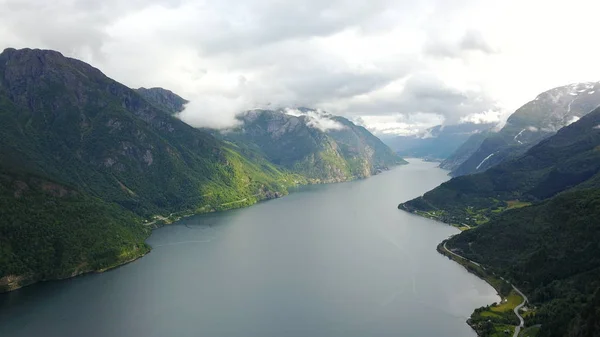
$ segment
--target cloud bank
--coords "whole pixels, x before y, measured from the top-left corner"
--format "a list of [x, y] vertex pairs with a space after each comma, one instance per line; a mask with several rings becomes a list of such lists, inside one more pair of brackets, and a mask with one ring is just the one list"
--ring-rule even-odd
[[372, 0], [307, 0], [300, 3], [268, 0], [233, 1], [173, 0], [90, 1], [86, 0], [0, 0], [0, 47], [35, 47], [53, 49], [91, 63], [113, 78], [131, 87], [165, 87], [192, 101], [180, 117], [194, 126], [226, 127], [236, 124], [235, 114], [252, 108], [302, 106], [317, 108], [355, 120], [361, 119], [369, 129], [378, 132], [410, 134], [439, 123], [483, 122], [499, 120], [546, 89], [570, 83], [600, 80], [600, 48], [589, 42], [597, 38], [594, 24], [600, 4], [590, 1], [516, 1], [435, 0], [413, 1]]

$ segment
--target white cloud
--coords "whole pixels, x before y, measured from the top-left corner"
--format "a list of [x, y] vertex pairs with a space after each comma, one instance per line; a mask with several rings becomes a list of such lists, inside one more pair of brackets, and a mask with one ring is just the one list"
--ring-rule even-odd
[[429, 128], [433, 126], [439, 125], [444, 123], [444, 117], [436, 114], [422, 113], [417, 113], [415, 114], [401, 114], [377, 116], [362, 116], [354, 120], [359, 124], [364, 126], [372, 132], [378, 134], [389, 134], [406, 135], [404, 136], [421, 134]]
[[474, 113], [460, 118], [460, 123], [468, 123], [466, 122], [477, 124], [483, 124], [500, 123], [504, 119], [508, 117], [506, 112], [501, 110], [488, 110], [478, 113]]
[[457, 38], [451, 39], [448, 38], [448, 34], [444, 34], [441, 36], [433, 36], [426, 41], [423, 50], [425, 54], [433, 57], [450, 58], [459, 58], [468, 57], [470, 53], [477, 52], [485, 54], [493, 54], [499, 52], [491, 46], [490, 46], [486, 38], [478, 30], [469, 29], [463, 33], [463, 35]]
[[[363, 117], [367, 127], [384, 132], [417, 133], [430, 124], [419, 121], [420, 116], [437, 116], [429, 122], [487, 121], [496, 117], [490, 111], [497, 112], [500, 119], [547, 89], [569, 83], [600, 80], [600, 48], [589, 41], [596, 41], [595, 15], [600, 9], [600, 3], [584, 0], [563, 1], [519, 0], [493, 1], [457, 0], [394, 1], [390, 0], [306, 0], [301, 3], [265, 0], [232, 1], [170, 0], [95, 1], [73, 0], [0, 0], [0, 47], [37, 47], [55, 49], [91, 63], [113, 78], [133, 87], [165, 87], [192, 101], [180, 117], [193, 125], [208, 126], [228, 125], [235, 122], [235, 113], [258, 107], [309, 106], [353, 118]], [[387, 117], [395, 120], [388, 125], [382, 123]], [[397, 116], [406, 116], [402, 121], [395, 121]]]
[[300, 116], [304, 115], [304, 113], [298, 109], [288, 108], [286, 108], [283, 110], [285, 114], [296, 117], [300, 117]]
[[325, 132], [332, 130], [341, 130], [345, 128], [344, 125], [332, 119], [331, 120], [331, 115], [319, 110], [315, 110], [301, 111], [298, 109], [287, 108], [283, 110], [286, 114], [297, 117], [305, 116], [308, 120], [307, 125]]
[[177, 114], [178, 118], [195, 127], [202, 127], [220, 129], [226, 129], [234, 127], [240, 124], [239, 120], [235, 118], [242, 110], [246, 105], [242, 98], [235, 99], [218, 96], [210, 97], [197, 97], [185, 105], [185, 109], [181, 112]]

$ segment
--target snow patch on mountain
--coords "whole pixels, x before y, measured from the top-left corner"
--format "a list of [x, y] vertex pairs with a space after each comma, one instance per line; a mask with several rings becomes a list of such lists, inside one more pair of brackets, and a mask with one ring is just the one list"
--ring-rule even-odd
[[576, 116], [574, 116], [569, 120], [567, 121], [567, 125], [569, 125], [578, 121], [580, 118]]

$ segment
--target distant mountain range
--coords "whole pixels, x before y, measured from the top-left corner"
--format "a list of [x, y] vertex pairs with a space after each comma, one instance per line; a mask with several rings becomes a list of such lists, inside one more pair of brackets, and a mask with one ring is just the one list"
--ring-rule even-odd
[[[368, 176], [403, 161], [369, 132], [341, 118], [327, 115], [322, 122], [304, 117], [294, 117], [279, 113], [246, 113], [244, 130], [233, 130], [231, 141], [216, 131], [195, 129], [174, 116], [188, 101], [165, 89], [131, 89], [107, 77], [99, 70], [85, 63], [48, 50], [7, 49], [0, 54], [0, 217], [0, 290], [11, 290], [36, 281], [63, 278], [94, 270], [104, 270], [139, 257], [150, 249], [144, 242], [151, 228], [189, 214], [217, 211], [246, 206], [262, 200], [286, 195], [288, 187], [311, 182], [341, 181]], [[338, 128], [327, 132], [320, 130], [332, 123]]]
[[470, 137], [484, 133], [494, 126], [494, 124], [485, 124], [463, 123], [452, 125], [441, 125], [435, 126], [418, 135], [404, 136], [382, 136], [381, 139], [393, 150], [402, 156], [424, 158], [424, 159], [440, 161], [446, 158], [456, 151]]
[[[440, 166], [452, 170], [451, 176], [457, 176], [481, 172], [508, 159], [517, 157], [542, 140], [556, 133], [559, 129], [576, 121], [600, 105], [600, 82], [591, 82], [589, 83], [578, 83], [555, 88], [542, 93], [535, 98], [518, 109], [509, 117], [505, 126], [498, 132], [489, 133], [483, 141], [476, 137], [470, 140], [466, 147], [448, 157]], [[477, 142], [481, 144], [476, 147]]]

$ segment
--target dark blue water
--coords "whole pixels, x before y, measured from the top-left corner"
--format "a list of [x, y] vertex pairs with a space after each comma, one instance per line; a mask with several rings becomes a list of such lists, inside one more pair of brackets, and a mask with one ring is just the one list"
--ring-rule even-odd
[[142, 336], [146, 337], [227, 336], [296, 337], [355, 336], [462, 337], [475, 335], [465, 321], [475, 307], [499, 300], [491, 287], [435, 251], [436, 244], [457, 231], [449, 226], [402, 212], [396, 208], [398, 203], [421, 194], [447, 179], [446, 172], [435, 168], [435, 164], [413, 160], [410, 164], [365, 180], [340, 184], [312, 186], [282, 198], [239, 210], [189, 218], [154, 232], [148, 241], [154, 248], [150, 254], [135, 262], [112, 271], [62, 281], [39, 284], [0, 296], [0, 337], [19, 336]]

